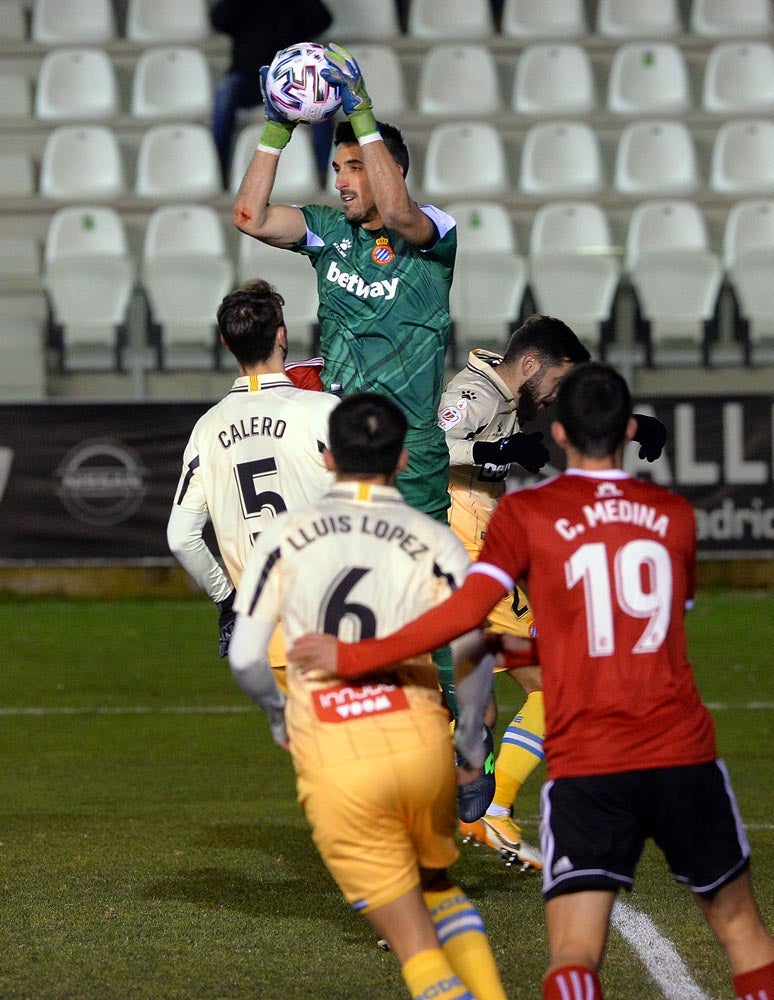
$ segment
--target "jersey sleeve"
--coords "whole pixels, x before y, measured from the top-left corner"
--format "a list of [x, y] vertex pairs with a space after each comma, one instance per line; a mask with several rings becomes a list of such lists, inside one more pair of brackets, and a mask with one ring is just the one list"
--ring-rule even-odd
[[477, 562], [471, 570], [489, 575], [498, 580], [509, 590], [514, 589], [516, 582], [524, 576], [529, 565], [528, 548], [528, 536], [520, 513], [516, 494], [507, 494], [499, 502], [487, 527], [486, 536]]
[[319, 357], [300, 362], [294, 362], [286, 364], [285, 369], [286, 374], [296, 387], [314, 391], [322, 391], [323, 385], [321, 375], [324, 365], [324, 358]]
[[484, 399], [477, 410], [474, 400], [462, 400], [463, 384], [456, 384], [452, 390], [448, 390], [442, 395], [438, 416], [438, 424], [445, 436], [452, 466], [465, 466], [474, 465], [473, 450], [477, 433], [489, 423], [488, 402]]
[[329, 206], [315, 205], [307, 205], [300, 208], [306, 223], [306, 232], [304, 237], [288, 249], [292, 251], [309, 257], [314, 265], [321, 252], [329, 241], [332, 233], [340, 220], [340, 211]]
[[280, 526], [284, 516], [280, 514], [256, 539], [241, 578], [234, 604], [234, 610], [243, 615], [271, 624], [276, 623], [280, 616], [281, 582], [280, 568], [281, 558], [281, 541], [282, 537]]
[[201, 471], [200, 451], [198, 439], [199, 424], [197, 423], [185, 448], [183, 458], [183, 467], [174, 499], [174, 505], [198, 512], [207, 512], [208, 506]]
[[438, 237], [434, 243], [421, 251], [424, 256], [437, 261], [450, 269], [453, 268], [457, 249], [457, 235], [456, 222], [452, 216], [433, 205], [427, 204], [419, 206], [421, 210], [432, 221], [438, 233]]

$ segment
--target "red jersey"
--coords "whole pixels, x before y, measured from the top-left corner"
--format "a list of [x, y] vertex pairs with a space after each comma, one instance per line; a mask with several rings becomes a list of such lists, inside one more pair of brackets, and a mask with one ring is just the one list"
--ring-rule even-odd
[[695, 527], [693, 510], [687, 499], [650, 483], [631, 478], [619, 469], [593, 473], [575, 469], [530, 488], [504, 495], [493, 515], [479, 559], [470, 572], [491, 575], [508, 589], [525, 577], [536, 622], [546, 713], [545, 752], [549, 779], [699, 763], [716, 759], [713, 722], [699, 695], [686, 651], [683, 610], [693, 597], [695, 582]]
[[323, 391], [323, 385], [321, 374], [324, 364], [324, 360], [318, 357], [300, 362], [290, 362], [285, 365], [285, 373], [298, 388], [316, 391]]

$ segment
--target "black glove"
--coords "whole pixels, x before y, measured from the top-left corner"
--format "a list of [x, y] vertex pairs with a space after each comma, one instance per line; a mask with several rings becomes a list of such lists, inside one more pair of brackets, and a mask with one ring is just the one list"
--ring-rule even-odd
[[633, 413], [632, 415], [637, 422], [637, 431], [632, 439], [641, 445], [638, 455], [639, 459], [645, 459], [649, 462], [653, 462], [661, 456], [667, 437], [667, 430], [664, 424], [656, 418], [645, 414]]
[[236, 594], [236, 590], [232, 590], [228, 597], [222, 601], [216, 603], [219, 613], [219, 654], [220, 658], [224, 658], [228, 656], [229, 645], [234, 629], [237, 615], [233, 609], [233, 605]]
[[543, 434], [539, 432], [526, 434], [520, 432], [493, 442], [476, 442], [473, 447], [473, 461], [478, 465], [489, 463], [500, 466], [515, 462], [521, 465], [529, 472], [536, 473], [549, 461], [550, 453], [542, 442]]

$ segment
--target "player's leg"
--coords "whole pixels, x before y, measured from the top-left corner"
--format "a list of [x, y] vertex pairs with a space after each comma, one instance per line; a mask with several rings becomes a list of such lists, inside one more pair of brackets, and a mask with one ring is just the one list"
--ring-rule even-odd
[[765, 927], [754, 896], [749, 871], [744, 871], [740, 876], [722, 887], [710, 898], [695, 897], [705, 918], [726, 952], [738, 997], [743, 999], [748, 995], [759, 999], [774, 1000], [774, 940]]
[[616, 893], [609, 890], [590, 890], [555, 896], [545, 902], [545, 916], [549, 947], [549, 967], [543, 982], [543, 1000], [599, 1000], [603, 996], [597, 974], [605, 948], [609, 927], [610, 916]]
[[451, 1000], [471, 1000], [474, 996], [452, 966], [445, 952], [440, 946], [435, 927], [425, 902], [421, 888], [418, 884], [413, 889], [388, 903], [367, 912], [365, 916], [380, 938], [386, 939], [401, 968], [401, 973], [412, 996], [442, 996]]
[[505, 994], [483, 922], [475, 907], [462, 890], [450, 881], [444, 870], [420, 869], [425, 903], [442, 948], [451, 966], [462, 981], [466, 983], [477, 1000], [505, 1000]]

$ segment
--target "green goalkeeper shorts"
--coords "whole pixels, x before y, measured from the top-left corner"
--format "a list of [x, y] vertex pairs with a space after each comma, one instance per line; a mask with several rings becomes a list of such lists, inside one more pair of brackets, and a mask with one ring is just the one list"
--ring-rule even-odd
[[448, 510], [450, 503], [448, 491], [449, 473], [449, 454], [443, 431], [438, 426], [427, 429], [409, 428], [404, 442], [409, 454], [408, 468], [397, 477], [397, 486], [407, 504], [443, 523], [448, 523]]

